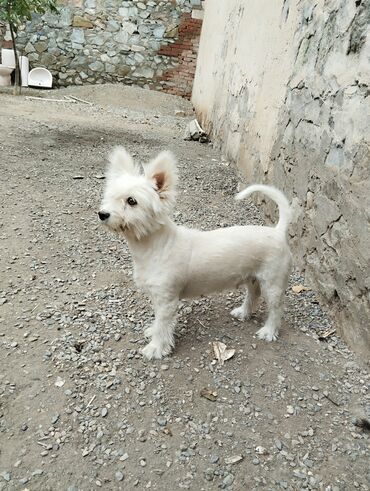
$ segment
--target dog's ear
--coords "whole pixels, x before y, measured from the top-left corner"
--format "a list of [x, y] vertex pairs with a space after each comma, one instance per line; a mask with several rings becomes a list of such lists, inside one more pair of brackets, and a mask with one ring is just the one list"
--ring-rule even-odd
[[160, 153], [157, 157], [144, 167], [145, 177], [154, 181], [156, 188], [161, 198], [166, 198], [175, 192], [178, 178], [176, 164], [176, 158], [170, 151], [165, 151]]
[[110, 153], [109, 158], [110, 163], [108, 167], [108, 178], [112, 178], [120, 176], [123, 174], [139, 174], [139, 168], [135, 164], [132, 158], [126, 150], [122, 146], [118, 146]]

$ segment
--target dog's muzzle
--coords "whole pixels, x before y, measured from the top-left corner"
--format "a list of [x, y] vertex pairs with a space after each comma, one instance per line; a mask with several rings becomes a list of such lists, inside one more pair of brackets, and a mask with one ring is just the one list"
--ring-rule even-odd
[[98, 215], [101, 221], [105, 221], [110, 217], [110, 213], [102, 211], [100, 211], [99, 210]]

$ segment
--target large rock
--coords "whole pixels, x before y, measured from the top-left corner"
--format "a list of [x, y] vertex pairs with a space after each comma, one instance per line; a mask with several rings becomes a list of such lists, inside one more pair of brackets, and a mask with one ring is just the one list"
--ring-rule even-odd
[[84, 31], [81, 29], [74, 28], [70, 37], [71, 42], [74, 43], [83, 44], [85, 40], [85, 38]]
[[88, 28], [93, 28], [94, 24], [89, 20], [84, 17], [76, 15], [73, 18], [72, 25], [73, 27]]
[[35, 51], [38, 53], [41, 53], [47, 50], [48, 46], [48, 43], [44, 41], [39, 41], [34, 44]]
[[90, 70], [98, 72], [102, 72], [104, 69], [104, 65], [103, 63], [99, 61], [96, 61], [88, 65], [90, 69]]

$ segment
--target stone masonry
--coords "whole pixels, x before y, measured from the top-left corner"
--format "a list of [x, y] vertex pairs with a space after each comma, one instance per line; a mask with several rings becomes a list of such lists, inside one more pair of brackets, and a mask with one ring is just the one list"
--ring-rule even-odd
[[62, 86], [119, 82], [167, 91], [174, 94], [190, 98], [202, 20], [198, 19], [202, 8], [200, 0], [164, 0], [160, 1], [146, 0], [63, 0], [59, 5], [59, 14], [33, 15], [32, 21], [27, 23], [18, 33], [17, 44], [19, 51], [29, 57], [30, 67], [43, 66], [49, 69], [53, 75], [55, 86]]
[[[335, 0], [331, 1], [291, 0], [235, 0], [222, 4], [206, 0], [204, 18], [192, 99], [203, 127], [207, 128], [229, 158], [238, 164], [247, 182], [263, 182], [273, 184], [285, 192], [293, 204], [295, 215], [290, 231], [296, 266], [305, 271], [307, 284], [318, 290], [322, 303], [336, 320], [340, 333], [349, 344], [368, 358], [370, 347], [370, 111], [369, 95], [370, 75], [370, 0]], [[266, 210], [273, 211], [269, 203]]]

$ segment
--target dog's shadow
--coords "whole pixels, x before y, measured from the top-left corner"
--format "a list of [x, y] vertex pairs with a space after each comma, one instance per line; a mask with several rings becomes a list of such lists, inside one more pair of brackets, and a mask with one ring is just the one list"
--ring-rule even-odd
[[230, 311], [236, 306], [242, 303], [243, 297], [241, 293], [240, 298], [233, 298], [233, 305], [229, 302], [225, 302], [225, 298], [217, 294], [210, 297], [206, 297], [184, 303], [179, 310], [177, 325], [175, 332], [177, 346], [181, 346], [178, 343], [193, 344], [195, 340], [198, 343], [207, 343], [211, 340], [219, 339], [224, 342], [244, 337], [248, 342], [258, 329], [263, 326], [267, 315], [264, 301], [262, 301], [250, 318], [244, 321], [238, 321], [231, 316]]

